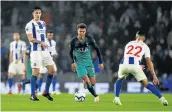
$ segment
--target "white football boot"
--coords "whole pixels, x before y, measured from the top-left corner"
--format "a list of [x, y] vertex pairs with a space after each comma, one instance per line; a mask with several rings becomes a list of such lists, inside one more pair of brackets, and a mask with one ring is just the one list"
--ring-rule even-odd
[[164, 106], [168, 106], [168, 101], [163, 97], [162, 97], [159, 99]]
[[120, 101], [119, 97], [115, 97], [113, 103], [115, 103], [117, 105], [122, 105], [121, 101]]

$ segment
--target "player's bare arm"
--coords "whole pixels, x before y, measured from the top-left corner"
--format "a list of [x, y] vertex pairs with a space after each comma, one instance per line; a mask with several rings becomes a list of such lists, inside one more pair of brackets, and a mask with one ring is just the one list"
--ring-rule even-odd
[[27, 34], [27, 36], [30, 42], [34, 43], [41, 44], [41, 46], [46, 48], [47, 47], [49, 46], [44, 42], [37, 40], [35, 38], [34, 39], [32, 34]]
[[151, 73], [153, 77], [153, 81], [154, 85], [160, 84], [159, 83], [159, 81], [156, 75], [154, 70], [154, 66], [150, 58], [148, 56], [146, 59], [146, 63], [148, 67], [148, 68]]

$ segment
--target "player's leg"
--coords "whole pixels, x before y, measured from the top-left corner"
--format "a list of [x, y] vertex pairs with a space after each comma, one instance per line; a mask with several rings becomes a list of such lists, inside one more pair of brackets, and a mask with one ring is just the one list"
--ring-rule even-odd
[[41, 92], [41, 89], [43, 81], [43, 76], [45, 76], [45, 75], [43, 72], [42, 73], [40, 68], [40, 73], [38, 81], [38, 92], [42, 93]]
[[[20, 74], [21, 82], [20, 84], [22, 84], [26, 81], [26, 77], [25, 74]], [[23, 91], [24, 94], [25, 92], [25, 84], [21, 86], [20, 87], [18, 83], [18, 93], [22, 92], [21, 91], [21, 87]]]
[[[26, 78], [25, 72], [24, 69], [24, 64], [19, 62], [20, 63], [16, 64], [17, 75], [18, 73], [20, 76], [21, 81], [22, 83], [25, 82]], [[25, 92], [25, 86], [26, 85], [22, 86], [22, 90], [24, 94]], [[18, 85], [18, 93], [20, 93], [21, 89]]]
[[91, 82], [88, 76], [86, 75], [82, 77], [82, 79], [87, 86], [87, 88], [89, 91], [95, 98], [94, 102], [99, 102], [99, 97], [96, 92], [92, 84], [91, 83]]
[[56, 90], [57, 77], [56, 72], [54, 75], [53, 73], [52, 86], [52, 94], [55, 94]]
[[159, 90], [152, 84], [148, 83], [148, 80], [146, 79], [144, 79], [140, 81], [144, 86], [146, 88], [151, 91], [154, 95], [156, 95], [164, 106], [167, 106], [168, 104], [167, 100], [163, 97]]
[[48, 51], [44, 51], [46, 52], [43, 52], [43, 57], [44, 55], [43, 62], [43, 63], [46, 67], [48, 71], [47, 77], [46, 78], [46, 82], [45, 89], [43, 95], [45, 97], [49, 99], [47, 100], [53, 101], [53, 98], [50, 96], [49, 91], [50, 86], [52, 81], [53, 75], [54, 73], [55, 75], [55, 69], [53, 65], [53, 60]]
[[[96, 83], [95, 72], [95, 70], [91, 62], [90, 66], [87, 67], [88, 76], [94, 90], [95, 90], [94, 87]], [[99, 102], [99, 96], [98, 96], [96, 97], [95, 98], [95, 102]]]
[[95, 74], [95, 70], [92, 64], [91, 66], [87, 67], [88, 76], [91, 82], [92, 86], [95, 86], [96, 82]]
[[9, 65], [8, 74], [8, 82], [9, 90], [8, 94], [12, 94], [12, 90], [13, 80], [13, 75], [16, 74], [16, 66], [15, 68], [14, 63], [12, 63]]
[[[37, 78], [39, 74], [40, 68], [42, 64], [42, 56], [40, 52], [38, 51], [34, 51], [32, 52], [31, 52], [30, 56], [32, 71], [32, 75], [30, 80], [31, 86], [31, 95], [30, 99], [34, 101], [39, 101], [39, 100], [36, 96], [35, 89], [36, 91], [36, 86]], [[35, 58], [38, 57], [40, 58]]]
[[114, 89], [115, 97], [113, 102], [117, 105], [122, 105], [121, 101], [120, 100], [120, 91], [122, 87], [123, 79], [124, 79], [128, 76], [125, 72], [124, 74], [125, 67], [124, 67], [120, 65], [119, 68], [118, 74], [118, 78], [115, 85]]
[[46, 83], [45, 88], [43, 95], [43, 96], [48, 98], [48, 100], [53, 101], [53, 98], [50, 96], [49, 91], [50, 86], [52, 81], [53, 75], [55, 72], [54, 66], [53, 65], [49, 65], [47, 66], [48, 72], [46, 79]]
[[79, 77], [82, 78], [82, 79], [86, 85], [88, 90], [89, 90], [89, 91], [96, 99], [95, 103], [96, 102], [99, 102], [99, 98], [94, 89], [89, 78], [87, 74], [88, 74], [87, 68], [82, 65], [76, 64], [76, 70]]
[[163, 97], [162, 96], [158, 89], [152, 84], [148, 83], [147, 77], [146, 76], [142, 70], [140, 69], [136, 69], [135, 68], [136, 72], [137, 73], [133, 74], [135, 76], [136, 80], [142, 83], [144, 87], [151, 91], [152, 93], [158, 97], [164, 106], [167, 106], [168, 104], [167, 100]]
[[12, 94], [12, 90], [13, 80], [13, 73], [8, 73], [8, 82], [9, 90], [8, 94]]

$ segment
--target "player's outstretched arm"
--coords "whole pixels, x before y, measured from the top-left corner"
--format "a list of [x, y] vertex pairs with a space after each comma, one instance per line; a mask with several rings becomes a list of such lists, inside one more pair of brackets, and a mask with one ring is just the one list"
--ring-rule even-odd
[[160, 84], [159, 83], [159, 81], [156, 75], [154, 70], [154, 66], [150, 58], [148, 56], [146, 59], [146, 63], [148, 67], [148, 68], [151, 73], [153, 77], [153, 81], [154, 85]]

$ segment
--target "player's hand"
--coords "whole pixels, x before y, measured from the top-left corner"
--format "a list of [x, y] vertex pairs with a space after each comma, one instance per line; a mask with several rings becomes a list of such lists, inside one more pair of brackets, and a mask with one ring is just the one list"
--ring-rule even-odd
[[159, 85], [159, 81], [156, 75], [154, 76], [153, 77], [153, 84], [155, 85]]
[[103, 71], [104, 71], [104, 65], [103, 64], [99, 64], [99, 68]]
[[72, 63], [71, 66], [72, 71], [75, 72], [76, 71], [76, 67], [75, 63]]
[[41, 42], [41, 46], [45, 48], [49, 47], [47, 46], [49, 45], [44, 42]]

